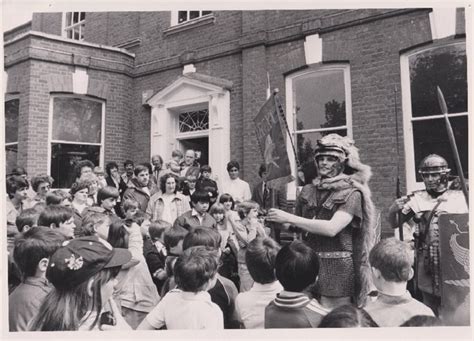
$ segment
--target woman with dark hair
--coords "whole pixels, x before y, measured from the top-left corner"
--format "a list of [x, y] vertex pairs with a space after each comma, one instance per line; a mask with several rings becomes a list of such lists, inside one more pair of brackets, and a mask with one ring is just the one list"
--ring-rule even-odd
[[50, 192], [52, 184], [55, 180], [47, 174], [39, 174], [41, 175], [34, 176], [31, 181], [31, 185], [33, 190], [36, 194], [30, 201], [28, 205], [29, 207], [33, 207], [40, 202], [45, 203], [46, 197], [49, 192]]
[[333, 310], [322, 319], [320, 324], [317, 328], [349, 328], [372, 327], [378, 327], [378, 326], [364, 309], [357, 308], [352, 305], [345, 305], [337, 307]]
[[160, 191], [156, 193], [151, 197], [146, 210], [146, 213], [150, 215], [152, 221], [159, 220], [163, 220], [171, 224], [173, 224], [177, 217], [190, 209], [189, 203], [189, 199], [185, 196], [177, 191], [177, 178], [173, 173], [168, 173], [160, 177]]
[[117, 203], [115, 207], [115, 212], [119, 217], [124, 218], [121, 205], [122, 201], [123, 195], [128, 187], [120, 175], [119, 170], [118, 164], [113, 161], [106, 163], [106, 173], [107, 175], [106, 180], [107, 186], [111, 186], [116, 187], [119, 191], [119, 196], [117, 199]]

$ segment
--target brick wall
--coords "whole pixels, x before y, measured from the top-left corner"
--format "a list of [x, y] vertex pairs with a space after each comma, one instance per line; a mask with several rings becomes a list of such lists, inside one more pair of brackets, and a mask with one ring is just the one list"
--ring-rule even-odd
[[[388, 208], [395, 198], [395, 188], [397, 173], [397, 161], [400, 166], [401, 184], [405, 184], [403, 132], [400, 74], [400, 51], [427, 41], [431, 40], [428, 12], [415, 12], [404, 16], [394, 17], [323, 34], [323, 61], [349, 61], [351, 73], [353, 136], [360, 151], [361, 160], [372, 167], [373, 176], [370, 184], [373, 194], [373, 199], [385, 217]], [[398, 109], [399, 145], [400, 158], [397, 160], [395, 120], [395, 104]], [[398, 89], [397, 102], [395, 103], [395, 88]]]
[[32, 24], [32, 30], [62, 36], [62, 23], [63, 13], [59, 12], [60, 13], [33, 13]]

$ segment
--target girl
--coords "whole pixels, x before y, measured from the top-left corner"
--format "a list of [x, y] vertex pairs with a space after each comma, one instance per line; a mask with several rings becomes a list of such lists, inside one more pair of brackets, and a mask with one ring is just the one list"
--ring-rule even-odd
[[233, 281], [237, 288], [239, 287], [239, 283], [237, 261], [238, 249], [239, 249], [237, 241], [231, 225], [227, 220], [225, 216], [226, 211], [224, 205], [216, 202], [210, 209], [210, 213], [217, 222], [217, 230], [221, 236], [221, 243], [220, 247], [222, 252], [221, 260], [222, 264], [218, 270], [219, 274]]
[[250, 201], [246, 201], [237, 205], [237, 210], [240, 220], [236, 220], [228, 210], [226, 217], [230, 223], [236, 236], [238, 242], [239, 248], [237, 260], [238, 262], [238, 270], [240, 281], [240, 292], [249, 291], [253, 284], [253, 281], [248, 271], [246, 264], [245, 257], [247, 245], [258, 236], [261, 237], [267, 237], [263, 226], [258, 219], [258, 214], [259, 206], [256, 202]]
[[[130, 330], [130, 328], [122, 317], [119, 310], [111, 299], [113, 291], [114, 279], [120, 271], [120, 267], [131, 259], [130, 251], [123, 249], [114, 249], [107, 242], [96, 237], [84, 237], [65, 242], [50, 258], [46, 272], [46, 277], [54, 286], [41, 305], [38, 313], [29, 325], [29, 331], [63, 331], [86, 330]], [[105, 308], [112, 312], [115, 325], [107, 325], [103, 323], [105, 319], [101, 318]]]
[[122, 220], [114, 220], [110, 226], [108, 234], [108, 241], [115, 247], [128, 248], [132, 255], [131, 261], [123, 266], [117, 278], [117, 283], [115, 288], [119, 301], [120, 299], [123, 316], [130, 326], [134, 329], [138, 326], [149, 312], [158, 304], [160, 297], [154, 284], [143, 255], [143, 240], [140, 227], [137, 223], [128, 221], [127, 223]]

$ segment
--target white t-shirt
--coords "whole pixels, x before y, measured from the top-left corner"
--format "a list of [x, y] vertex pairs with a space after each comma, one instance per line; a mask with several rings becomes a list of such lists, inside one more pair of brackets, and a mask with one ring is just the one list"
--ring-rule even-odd
[[235, 202], [240, 202], [250, 200], [252, 195], [249, 184], [239, 178], [233, 180], [229, 178], [225, 181], [223, 181], [222, 188], [222, 193], [227, 193], [231, 195]]
[[279, 281], [275, 281], [274, 283], [262, 284], [255, 282], [250, 290], [246, 292], [239, 293], [236, 298], [236, 311], [239, 319], [244, 325], [246, 329], [264, 329], [264, 322], [265, 308], [283, 289]]
[[209, 293], [204, 291], [196, 293], [187, 292], [177, 289], [173, 289], [167, 293], [159, 303], [145, 318], [148, 323], [156, 329], [166, 326], [167, 330], [174, 329], [224, 329], [223, 314], [218, 305], [212, 302]]

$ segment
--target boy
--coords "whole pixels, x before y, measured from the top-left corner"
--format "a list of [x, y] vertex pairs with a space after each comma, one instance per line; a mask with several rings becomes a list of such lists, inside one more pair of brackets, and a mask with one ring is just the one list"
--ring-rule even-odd
[[[235, 299], [238, 293], [237, 287], [235, 285], [231, 280], [222, 276], [218, 272], [216, 283], [209, 291], [212, 302], [218, 305], [223, 313], [224, 319], [224, 329], [240, 328], [235, 312]], [[221, 236], [216, 230], [203, 227], [199, 227], [187, 234], [183, 242], [183, 251], [196, 246], [204, 246], [216, 251], [216, 255], [220, 260], [222, 253], [220, 248], [221, 240]]]
[[276, 277], [284, 289], [265, 309], [265, 328], [314, 328], [318, 326], [321, 320], [329, 311], [329, 310], [321, 306], [317, 300], [310, 298], [303, 292], [316, 281], [319, 271], [319, 260], [316, 252], [304, 242], [299, 240], [296, 240], [291, 243], [283, 247], [278, 253], [275, 261], [276, 273]]
[[10, 331], [26, 331], [29, 321], [36, 315], [43, 300], [52, 288], [46, 279], [46, 273], [48, 262], [50, 257], [61, 245], [65, 239], [63, 235], [58, 231], [45, 227], [34, 227], [18, 236], [15, 242], [15, 246], [13, 257], [23, 276], [23, 282], [9, 295], [9, 323]]
[[67, 238], [70, 239], [74, 238], [76, 226], [74, 222], [74, 213], [72, 209], [68, 208], [58, 205], [51, 205], [46, 207], [40, 215], [38, 219], [38, 225], [52, 228], [57, 229]]
[[143, 253], [149, 270], [152, 276], [153, 281], [157, 287], [159, 293], [160, 292], [167, 277], [165, 266], [167, 254], [166, 248], [164, 244], [164, 235], [165, 231], [171, 228], [171, 224], [162, 220], [151, 222], [147, 231], [150, 238], [144, 238]]
[[160, 329], [165, 326], [169, 329], [223, 329], [223, 314], [217, 305], [213, 303], [207, 290], [215, 285], [218, 265], [217, 258], [214, 251], [202, 246], [197, 246], [186, 250], [177, 260], [175, 266], [175, 273], [178, 289], [171, 290], [147, 316], [137, 329], [146, 330]]
[[174, 275], [173, 271], [174, 265], [177, 259], [183, 252], [183, 241], [185, 237], [189, 232], [185, 229], [179, 226], [175, 227], [172, 227], [166, 230], [164, 234], [164, 242], [166, 249], [167, 255], [165, 263], [165, 267], [167, 278], [165, 282], [162, 287], [161, 298], [171, 289], [175, 287], [175, 282]]
[[115, 209], [116, 204], [119, 197], [120, 196], [119, 191], [116, 187], [111, 186], [107, 186], [99, 189], [97, 196], [97, 204], [106, 211], [103, 211], [108, 215], [117, 216]]
[[127, 220], [133, 219], [134, 215], [138, 212], [139, 212], [139, 204], [136, 200], [132, 199], [125, 199], [123, 203], [123, 210], [125, 217], [126, 221]]
[[28, 198], [28, 194], [29, 184], [27, 180], [20, 176], [11, 176], [7, 178], [6, 183], [8, 197], [6, 201], [7, 224], [14, 227], [16, 218], [23, 209], [25, 203]]
[[182, 151], [178, 150], [173, 150], [172, 152], [171, 159], [166, 164], [166, 168], [170, 170], [170, 172], [178, 176], [179, 178], [181, 169], [180, 163], [183, 158], [183, 154]]
[[89, 212], [83, 220], [82, 226], [80, 228], [76, 228], [75, 233], [75, 237], [93, 236], [96, 235], [105, 240], [107, 240], [108, 235], [109, 227], [111, 223], [111, 217], [103, 213], [95, 212]]
[[204, 165], [200, 167], [201, 175], [196, 184], [196, 188], [197, 190], [201, 190], [205, 192], [208, 192], [210, 196], [210, 206], [211, 206], [216, 202], [218, 195], [218, 189], [216, 181], [212, 180], [211, 177], [212, 170], [210, 166], [208, 165]]
[[40, 214], [34, 209], [33, 208], [29, 208], [22, 211], [17, 217], [15, 222], [17, 228], [20, 233], [26, 232], [27, 231], [33, 227], [37, 226], [38, 219]]
[[272, 238], [266, 237], [257, 237], [249, 243], [245, 257], [248, 270], [254, 282], [253, 286], [249, 291], [238, 294], [236, 300], [236, 309], [239, 320], [246, 329], [264, 329], [264, 321], [265, 307], [284, 289], [275, 277], [275, 260], [280, 247]]
[[382, 240], [374, 246], [370, 253], [369, 258], [372, 271], [372, 277], [378, 292], [377, 300], [368, 303], [365, 309], [374, 320], [381, 327], [393, 327], [398, 326], [416, 315], [423, 315], [434, 316], [433, 311], [422, 303], [411, 297], [410, 293], [406, 290], [407, 282], [412, 278], [414, 273], [412, 268], [413, 258], [413, 252], [408, 244], [394, 238], [390, 238]]
[[46, 196], [45, 202], [47, 206], [50, 205], [60, 205], [66, 207], [70, 207], [72, 206], [71, 199], [71, 195], [65, 191], [58, 189], [59, 190], [54, 190], [48, 193]]
[[204, 192], [196, 190], [191, 196], [191, 203], [193, 208], [189, 211], [186, 212], [177, 218], [174, 223], [174, 227], [179, 226], [191, 231], [196, 227], [206, 227], [215, 229], [218, 226], [215, 220], [207, 211], [209, 207], [210, 198], [209, 193]]

